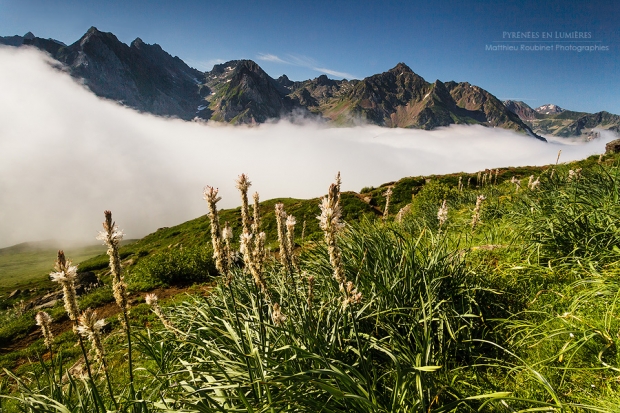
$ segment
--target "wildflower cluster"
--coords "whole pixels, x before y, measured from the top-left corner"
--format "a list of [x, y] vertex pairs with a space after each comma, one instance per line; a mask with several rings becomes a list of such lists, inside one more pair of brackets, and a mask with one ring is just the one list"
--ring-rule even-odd
[[569, 170], [568, 177], [568, 181], [572, 181], [580, 179], [582, 168], [578, 168], [574, 170]]
[[241, 174], [237, 180], [236, 185], [240, 192], [242, 203], [242, 225], [243, 231], [240, 237], [240, 253], [242, 254], [245, 266], [252, 276], [255, 283], [263, 293], [268, 294], [263, 273], [263, 267], [266, 256], [265, 247], [266, 236], [264, 232], [260, 232], [260, 224], [261, 222], [259, 204], [259, 195], [256, 191], [253, 196], [253, 222], [250, 223], [248, 196], [247, 192], [251, 184], [246, 174]]

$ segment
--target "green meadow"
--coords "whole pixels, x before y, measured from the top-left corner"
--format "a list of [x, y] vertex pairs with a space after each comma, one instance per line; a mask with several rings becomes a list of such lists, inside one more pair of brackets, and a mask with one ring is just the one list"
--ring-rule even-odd
[[0, 320], [1, 411], [53, 412], [160, 411], [209, 412], [620, 412], [620, 230], [620, 160], [613, 154], [565, 164], [488, 170], [473, 174], [413, 177], [340, 195], [338, 185], [330, 187], [328, 198], [305, 200], [285, 198], [264, 201], [246, 213], [243, 207], [215, 212], [119, 246], [117, 253], [126, 286], [127, 312], [117, 305], [120, 285], [103, 246], [64, 251], [81, 271], [94, 271], [105, 285], [77, 298], [78, 308], [98, 311], [106, 326], [80, 318], [82, 347], [61, 301], [47, 310], [53, 319], [47, 343], [35, 321], [36, 311], [23, 306], [39, 292], [7, 299], [5, 294], [15, 288], [58, 288], [47, 279], [55, 249], [22, 245], [0, 250], [0, 286], [5, 295]]

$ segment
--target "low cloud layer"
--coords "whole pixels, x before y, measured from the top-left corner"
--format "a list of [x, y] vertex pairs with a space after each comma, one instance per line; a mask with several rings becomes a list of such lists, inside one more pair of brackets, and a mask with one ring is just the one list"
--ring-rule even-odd
[[604, 144], [615, 136], [605, 134], [600, 140], [584, 145], [547, 144], [505, 130], [471, 126], [443, 128], [432, 132], [364, 126], [349, 128], [333, 128], [312, 124], [298, 125], [282, 122], [251, 128], [192, 123], [141, 114], [96, 97], [66, 74], [50, 66], [48, 58], [36, 50], [0, 48], [0, 229], [0, 248], [20, 242], [54, 238], [63, 239], [93, 240], [101, 226], [104, 209], [112, 210], [114, 218], [130, 239], [140, 237], [163, 226], [174, 225], [207, 213], [207, 206], [201, 195], [205, 184], [219, 187], [223, 198], [221, 207], [233, 207], [239, 204], [233, 180], [242, 172], [247, 173], [263, 199], [282, 197], [310, 198], [322, 195], [338, 170], [342, 172], [343, 190], [356, 190], [409, 176], [471, 171], [494, 167], [547, 164], [555, 161], [558, 150], [562, 149], [562, 161], [568, 161], [604, 152]]

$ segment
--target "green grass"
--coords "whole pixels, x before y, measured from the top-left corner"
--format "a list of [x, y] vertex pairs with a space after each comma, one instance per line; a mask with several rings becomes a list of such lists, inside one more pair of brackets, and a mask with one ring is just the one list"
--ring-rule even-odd
[[59, 249], [64, 249], [66, 253], [76, 263], [106, 251], [103, 245], [71, 246], [67, 247], [56, 241], [46, 241], [34, 243], [24, 243], [9, 247], [0, 249], [0, 295], [16, 289], [33, 288], [50, 288], [51, 284], [47, 276], [52, 270]]
[[[580, 411], [617, 412], [620, 401], [620, 316], [620, 241], [617, 224], [620, 213], [620, 164], [615, 156], [606, 156], [601, 166], [596, 156], [578, 162], [546, 167], [500, 168], [497, 183], [478, 183], [478, 173], [405, 178], [379, 187], [341, 195], [343, 216], [349, 225], [337, 238], [345, 276], [362, 295], [361, 302], [343, 305], [343, 291], [333, 277], [333, 263], [317, 221], [319, 200], [276, 199], [262, 202], [263, 225], [271, 251], [278, 249], [273, 205], [280, 201], [297, 220], [296, 237], [299, 268], [288, 270], [271, 254], [264, 268], [266, 292], [261, 292], [238, 259], [228, 282], [217, 275], [213, 267], [209, 219], [204, 216], [172, 228], [164, 228], [120, 249], [128, 282], [135, 292], [161, 286], [207, 281], [213, 284], [207, 295], [201, 286], [162, 305], [164, 315], [173, 327], [164, 328], [140, 298], [132, 306], [137, 395], [128, 394], [126, 348], [117, 318], [109, 319], [113, 331], [105, 339], [112, 372], [112, 386], [123, 411], [216, 411], [443, 412]], [[97, 399], [105, 409], [115, 408], [105, 387], [84, 382], [67, 383], [53, 394], [57, 377], [45, 372], [51, 361], [14, 368], [18, 374], [7, 382], [26, 410], [50, 404], [40, 394], [59, 400], [70, 411], [95, 411]], [[35, 330], [29, 313], [0, 328], [5, 343]], [[4, 367], [45, 352], [40, 340], [27, 349], [0, 357]], [[78, 358], [68, 331], [56, 343], [67, 367]], [[82, 306], [98, 306], [112, 299], [109, 281], [107, 286], [81, 299]], [[240, 209], [220, 211], [220, 220], [230, 222], [236, 238], [240, 231]], [[106, 274], [106, 255], [86, 260], [81, 266]], [[480, 223], [472, 230], [471, 221], [476, 197], [485, 194]], [[381, 218], [387, 186], [393, 189], [389, 218], [385, 223]], [[436, 212], [444, 199], [449, 207], [448, 221], [440, 227]], [[393, 220], [397, 210], [410, 204], [410, 212], [400, 223]], [[540, 178], [541, 186], [533, 191], [526, 187], [530, 174]], [[274, 321], [274, 302], [279, 304], [285, 319]], [[583, 169], [580, 178], [569, 178], [569, 170]], [[51, 315], [61, 319], [63, 309], [57, 306]], [[301, 225], [306, 220], [305, 243], [301, 242]], [[521, 190], [510, 182], [513, 177], [520, 179]], [[34, 373], [41, 382], [27, 380]], [[102, 398], [91, 393], [98, 387]], [[461, 176], [464, 189], [457, 188]]]

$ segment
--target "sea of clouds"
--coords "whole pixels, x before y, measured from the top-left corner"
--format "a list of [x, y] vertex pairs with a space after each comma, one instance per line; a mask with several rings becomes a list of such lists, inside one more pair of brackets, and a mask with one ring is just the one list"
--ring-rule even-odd
[[171, 226], [205, 214], [208, 210], [201, 193], [205, 185], [219, 187], [222, 196], [221, 207], [237, 207], [240, 201], [233, 182], [240, 173], [247, 173], [262, 199], [281, 197], [309, 198], [323, 195], [337, 171], [341, 171], [344, 190], [359, 190], [365, 186], [375, 186], [409, 176], [476, 171], [487, 168], [555, 163], [558, 150], [562, 149], [562, 162], [604, 152], [604, 144], [616, 136], [604, 132], [602, 138], [587, 144], [544, 142], [502, 129], [477, 126], [456, 126], [427, 131], [361, 126], [346, 128], [333, 128], [313, 123], [295, 124], [285, 121], [252, 127], [237, 127], [189, 122], [143, 114], [97, 97], [64, 72], [53, 67], [51, 58], [34, 49], [0, 47], [0, 248], [21, 242], [52, 239], [93, 240], [100, 229], [104, 210], [109, 209], [129, 239], [141, 237], [163, 226]]

